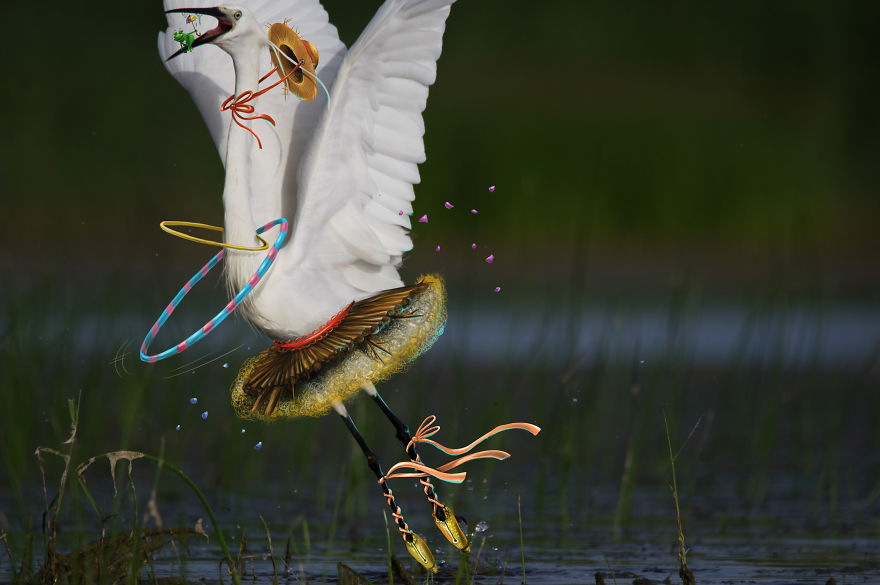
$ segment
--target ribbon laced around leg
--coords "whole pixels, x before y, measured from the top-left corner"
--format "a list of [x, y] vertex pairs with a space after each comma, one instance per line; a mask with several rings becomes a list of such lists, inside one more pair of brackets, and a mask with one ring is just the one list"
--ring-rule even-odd
[[[466, 454], [483, 441], [503, 431], [514, 429], [523, 429], [536, 436], [540, 431], [540, 427], [529, 423], [516, 422], [498, 426], [463, 448], [449, 448], [429, 438], [440, 430], [439, 425], [434, 425], [437, 416], [429, 415], [421, 424], [407, 446], [407, 450], [412, 446], [419, 443], [427, 443], [449, 455], [465, 455], [443, 465], [436, 467], [431, 467], [414, 460], [400, 462], [392, 466], [379, 480], [380, 484], [388, 479], [402, 477], [423, 478], [430, 476], [451, 483], [462, 483], [466, 477], [466, 472], [447, 473], [451, 470], [469, 461], [477, 459], [488, 458], [503, 460], [511, 456], [508, 452], [497, 450], [487, 450]], [[407, 468], [413, 471], [399, 471]]]

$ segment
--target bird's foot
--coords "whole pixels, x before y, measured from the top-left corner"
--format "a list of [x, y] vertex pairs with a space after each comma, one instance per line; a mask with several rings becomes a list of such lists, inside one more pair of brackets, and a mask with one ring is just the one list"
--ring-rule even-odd
[[435, 560], [426, 542], [417, 534], [413, 532], [409, 535], [411, 539], [403, 538], [407, 549], [410, 554], [425, 570], [435, 574], [439, 571]]
[[463, 552], [470, 553], [470, 545], [466, 534], [462, 527], [458, 517], [454, 513], [451, 507], [447, 505], [440, 505], [432, 514], [433, 518], [437, 527], [452, 545]]

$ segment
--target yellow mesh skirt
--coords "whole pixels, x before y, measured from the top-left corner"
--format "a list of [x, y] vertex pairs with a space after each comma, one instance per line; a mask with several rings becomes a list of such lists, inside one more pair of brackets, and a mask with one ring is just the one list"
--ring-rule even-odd
[[413, 299], [410, 311], [412, 317], [391, 320], [385, 327], [370, 337], [371, 341], [383, 347], [388, 353], [371, 351], [366, 347], [367, 341], [353, 345], [306, 380], [299, 381], [291, 393], [286, 391], [271, 414], [267, 415], [260, 411], [251, 412], [257, 397], [244, 393], [244, 386], [261, 356], [250, 357], [242, 366], [231, 388], [231, 402], [237, 414], [242, 418], [267, 421], [305, 416], [317, 417], [326, 414], [335, 402], [343, 402], [356, 394], [361, 387], [369, 383], [375, 384], [406, 368], [408, 364], [432, 346], [435, 340], [442, 334], [446, 320], [446, 292], [442, 279], [437, 275], [426, 275], [419, 279], [428, 286]]

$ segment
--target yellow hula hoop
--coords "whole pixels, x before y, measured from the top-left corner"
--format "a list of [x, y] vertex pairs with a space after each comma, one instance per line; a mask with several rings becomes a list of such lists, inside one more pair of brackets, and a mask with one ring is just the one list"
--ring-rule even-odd
[[183, 221], [174, 221], [166, 220], [159, 223], [161, 229], [166, 232], [177, 237], [197, 243], [245, 251], [262, 251], [268, 249], [269, 245], [267, 241], [259, 235], [255, 233], [255, 237], [261, 242], [261, 246], [250, 247], [230, 244], [196, 237], [177, 231], [168, 226], [180, 226], [206, 229], [223, 233], [224, 229], [221, 227], [198, 223]]

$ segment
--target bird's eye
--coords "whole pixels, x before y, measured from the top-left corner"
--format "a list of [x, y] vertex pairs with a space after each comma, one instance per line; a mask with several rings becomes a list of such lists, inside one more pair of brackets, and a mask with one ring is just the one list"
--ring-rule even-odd
[[234, 14], [235, 21], [236, 20], [240, 20], [242, 16], [242, 12], [239, 10], [237, 10]]

